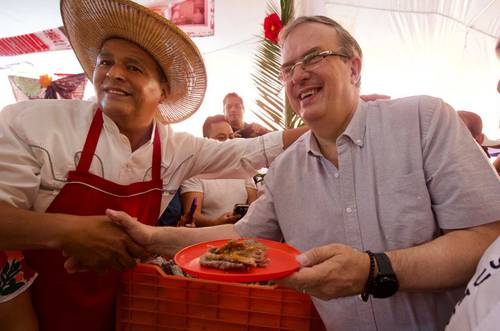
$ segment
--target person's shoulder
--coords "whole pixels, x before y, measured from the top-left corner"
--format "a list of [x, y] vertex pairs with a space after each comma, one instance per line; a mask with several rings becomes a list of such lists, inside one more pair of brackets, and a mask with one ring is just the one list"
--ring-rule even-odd
[[79, 100], [32, 100], [19, 102], [5, 107], [0, 113], [5, 121], [14, 127], [22, 128], [24, 127], [30, 130], [46, 129], [48, 127], [58, 128], [73, 125], [81, 126], [83, 122], [87, 122], [91, 120], [95, 107], [95, 103]]
[[5, 107], [2, 111], [7, 116], [17, 117], [20, 116], [30, 116], [39, 117], [54, 116], [56, 115], [65, 117], [66, 116], [73, 116], [75, 112], [85, 112], [95, 108], [95, 104], [91, 102], [79, 100], [65, 100], [43, 99], [38, 100], [31, 100], [18, 102]]
[[400, 123], [404, 126], [411, 125], [415, 125], [418, 123], [423, 123], [426, 128], [435, 116], [446, 116], [454, 109], [442, 100], [443, 99], [425, 95], [418, 95], [389, 100], [371, 102], [367, 103], [369, 120], [374, 121], [395, 121], [396, 123]]
[[416, 96], [411, 96], [394, 99], [369, 102], [368, 105], [371, 107], [376, 107], [384, 111], [390, 111], [392, 112], [397, 111], [422, 110], [426, 110], [438, 108], [444, 103], [442, 99], [426, 95], [418, 95]]

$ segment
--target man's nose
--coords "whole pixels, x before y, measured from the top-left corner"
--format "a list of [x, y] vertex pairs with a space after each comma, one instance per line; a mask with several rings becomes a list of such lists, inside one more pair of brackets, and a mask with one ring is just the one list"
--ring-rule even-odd
[[106, 74], [106, 77], [112, 79], [123, 80], [124, 78], [124, 72], [122, 67], [118, 65], [115, 64], [110, 67]]
[[291, 81], [294, 83], [296, 83], [304, 79], [308, 78], [310, 74], [309, 71], [304, 69], [302, 64], [299, 64], [294, 67], [294, 68], [291, 75]]

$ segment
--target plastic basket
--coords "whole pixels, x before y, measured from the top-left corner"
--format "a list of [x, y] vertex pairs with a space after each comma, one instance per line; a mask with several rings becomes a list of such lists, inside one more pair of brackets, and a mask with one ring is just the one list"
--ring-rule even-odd
[[123, 331], [211, 330], [218, 331], [261, 331], [284, 330], [309, 331], [325, 331], [324, 326], [308, 296], [291, 290], [267, 286], [229, 283], [166, 275], [159, 267], [152, 265], [138, 265], [135, 269], [124, 274], [122, 278], [116, 308], [116, 330]]

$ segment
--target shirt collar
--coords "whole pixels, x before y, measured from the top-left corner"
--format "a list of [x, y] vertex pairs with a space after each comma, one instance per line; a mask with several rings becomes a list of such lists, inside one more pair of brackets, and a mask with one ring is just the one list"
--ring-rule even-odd
[[367, 103], [360, 99], [357, 108], [352, 117], [347, 127], [340, 137], [345, 136], [349, 137], [356, 146], [362, 147], [364, 144], [366, 127], [367, 109]]
[[306, 148], [306, 152], [312, 155], [317, 156], [322, 156], [318, 142], [314, 134], [309, 130], [308, 132], [304, 134], [304, 138]]
[[[120, 132], [118, 127], [114, 121], [103, 112], [103, 125], [104, 129], [110, 132], [115, 135], [122, 135]], [[148, 141], [143, 145], [149, 145], [153, 143], [155, 128], [156, 130], [156, 118], [153, 122], [153, 127], [151, 131], [151, 135]]]
[[[364, 146], [365, 133], [366, 129], [367, 105], [364, 101], [360, 99], [357, 108], [352, 117], [346, 129], [339, 138], [343, 136], [346, 136], [350, 138], [354, 144], [360, 147]], [[322, 156], [318, 142], [312, 131], [308, 131], [303, 137], [306, 147], [306, 152], [316, 156]]]

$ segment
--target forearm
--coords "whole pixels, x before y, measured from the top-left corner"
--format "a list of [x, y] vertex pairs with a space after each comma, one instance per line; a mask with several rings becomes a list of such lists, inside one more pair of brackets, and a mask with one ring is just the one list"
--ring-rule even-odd
[[67, 221], [62, 214], [51, 214], [29, 211], [17, 208], [0, 201], [0, 250], [44, 249], [50, 249], [59, 248], [60, 240], [62, 238]]
[[30, 291], [29, 289], [11, 300], [0, 304], [0, 330], [5, 331], [34, 331], [38, 330], [38, 320], [32, 304]]
[[468, 229], [452, 231], [425, 244], [405, 249], [387, 252], [399, 281], [401, 290], [406, 291], [434, 290], [464, 286], [473, 275], [478, 262], [485, 250], [500, 234], [500, 222]]
[[216, 219], [213, 219], [202, 213], [197, 213], [199, 214], [195, 214], [194, 216], [196, 227], [205, 227], [209, 226], [218, 225], [217, 223], [216, 225]]
[[149, 250], [168, 257], [174, 256], [176, 252], [187, 246], [206, 241], [222, 239], [240, 238], [239, 234], [235, 230], [233, 224], [227, 224], [225, 225], [214, 226], [201, 228], [167, 227], [158, 227], [154, 228], [151, 238], [150, 245], [147, 246]]

